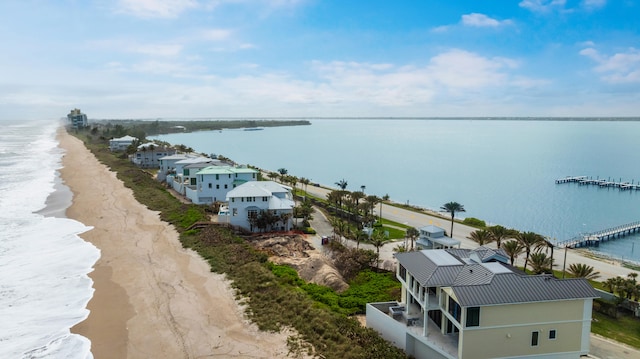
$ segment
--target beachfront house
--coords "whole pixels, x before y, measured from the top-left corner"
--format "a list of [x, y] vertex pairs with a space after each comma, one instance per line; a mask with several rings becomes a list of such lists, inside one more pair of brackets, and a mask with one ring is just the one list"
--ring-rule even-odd
[[419, 236], [416, 242], [416, 247], [419, 249], [436, 249], [459, 248], [462, 241], [445, 236], [445, 230], [437, 226], [433, 225], [428, 225], [418, 229], [419, 231]]
[[79, 129], [88, 127], [88, 120], [86, 114], [83, 114], [78, 108], [71, 110], [69, 114], [68, 113], [67, 118], [70, 124], [71, 128], [75, 129]]
[[221, 201], [226, 201], [227, 193], [238, 186], [250, 181], [257, 181], [258, 175], [258, 171], [254, 169], [243, 166], [213, 165], [208, 165], [200, 169], [185, 167], [184, 172], [189, 171], [194, 174], [190, 178], [190, 184], [185, 187], [185, 194], [193, 203], [200, 204], [209, 204]]
[[114, 152], [125, 151], [129, 146], [138, 141], [139, 140], [135, 137], [134, 137], [127, 135], [122, 137], [109, 140], [109, 145], [110, 151]]
[[415, 358], [479, 359], [488, 358], [576, 358], [588, 354], [591, 324], [592, 302], [598, 295], [585, 279], [557, 279], [550, 275], [524, 275], [508, 265], [504, 251], [481, 247], [474, 250], [462, 249], [423, 250], [395, 254], [398, 262], [396, 275], [402, 285], [401, 302], [368, 303], [366, 310], [366, 323], [383, 337]]
[[195, 183], [195, 173], [202, 168], [213, 165], [220, 164], [219, 160], [215, 160], [205, 156], [191, 156], [173, 162], [173, 171], [166, 176], [166, 181], [169, 186], [182, 195], [186, 197], [186, 188], [189, 186], [193, 186], [191, 182]]
[[271, 181], [251, 181], [240, 185], [228, 192], [227, 196], [228, 208], [228, 212], [227, 221], [232, 225], [240, 227], [251, 232], [270, 231], [287, 231], [291, 229], [293, 224], [292, 219], [294, 202], [290, 187]]
[[131, 157], [131, 162], [137, 166], [143, 168], [158, 168], [160, 163], [160, 158], [176, 154], [176, 150], [172, 148], [156, 144], [152, 142], [148, 142], [138, 146], [136, 151]]

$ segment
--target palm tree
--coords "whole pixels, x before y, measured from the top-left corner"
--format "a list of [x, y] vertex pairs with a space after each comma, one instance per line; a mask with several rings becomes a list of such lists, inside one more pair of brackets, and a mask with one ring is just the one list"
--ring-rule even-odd
[[[373, 211], [375, 207], [375, 205], [379, 203], [380, 202], [380, 198], [375, 195], [368, 195], [370, 196], [366, 196], [365, 200], [367, 205], [368, 210], [372, 217], [373, 217]], [[374, 220], [375, 222], [375, 217]]]
[[467, 238], [471, 239], [472, 240], [481, 246], [490, 243], [494, 240], [491, 234], [488, 230], [483, 229], [479, 229], [475, 231], [470, 233], [470, 234]]
[[539, 247], [539, 246], [543, 245], [544, 241], [544, 237], [536, 233], [532, 232], [519, 232], [513, 237], [519, 241], [522, 247], [526, 254], [524, 269], [526, 271], [527, 266], [530, 255], [532, 250]]
[[411, 252], [414, 248], [414, 242], [419, 236], [420, 235], [419, 230], [414, 227], [411, 227], [406, 230], [406, 237], [410, 239], [411, 243], [410, 251], [411, 249]]
[[585, 264], [579, 263], [573, 263], [569, 265], [568, 272], [574, 276], [580, 278], [584, 278], [592, 280], [596, 279], [600, 277], [600, 272], [595, 271], [593, 266], [589, 266]]
[[349, 193], [349, 197], [353, 200], [354, 203], [353, 203], [355, 211], [356, 216], [359, 214], [358, 210], [358, 206], [360, 202], [360, 200], [364, 198], [365, 196], [363, 192], [358, 191], [354, 191]]
[[451, 226], [450, 237], [453, 238], [453, 227], [455, 215], [456, 212], [466, 212], [463, 205], [460, 204], [456, 202], [449, 202], [444, 204], [440, 209], [451, 214]]
[[500, 248], [503, 240], [505, 240], [512, 237], [517, 232], [511, 229], [508, 229], [500, 225], [495, 225], [487, 228], [487, 230], [491, 235], [491, 236], [496, 243], [498, 248]]
[[348, 185], [347, 181], [344, 179], [341, 180], [335, 183], [338, 187], [344, 191], [347, 187]]
[[506, 241], [503, 245], [502, 248], [507, 254], [510, 258], [511, 264], [513, 267], [516, 257], [521, 253], [523, 248], [519, 241], [515, 240], [508, 240], [510, 241]]
[[363, 230], [356, 229], [353, 234], [354, 239], [356, 242], [356, 249], [359, 249], [359, 246], [360, 242], [368, 238], [367, 234], [362, 231]]
[[539, 251], [538, 252], [532, 253], [530, 258], [531, 260], [531, 265], [532, 271], [536, 274], [548, 273], [551, 269], [551, 258], [547, 257], [546, 253]]
[[385, 236], [384, 232], [380, 231], [375, 231], [371, 239], [371, 243], [376, 249], [376, 264], [378, 264], [380, 255], [379, 256], [380, 247], [384, 246], [385, 240]]
[[554, 258], [554, 251], [555, 243], [554, 245], [555, 240], [556, 239], [552, 240], [548, 237], [543, 237], [543, 241], [539, 246], [539, 248], [546, 248], [551, 250], [550, 258], [551, 262], [551, 268], [553, 268]]
[[276, 180], [279, 176], [280, 175], [276, 172], [270, 172], [269, 171], [268, 176], [272, 181]]

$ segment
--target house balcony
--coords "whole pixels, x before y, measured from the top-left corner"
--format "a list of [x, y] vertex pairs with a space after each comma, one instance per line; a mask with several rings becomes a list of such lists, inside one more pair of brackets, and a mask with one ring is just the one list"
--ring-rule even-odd
[[408, 350], [404, 347], [407, 339], [402, 338], [403, 334], [398, 331], [403, 331], [405, 336], [410, 336], [423, 343], [434, 351], [440, 354], [440, 358], [451, 359], [458, 359], [458, 349], [459, 333], [443, 334], [437, 324], [432, 320], [427, 318], [426, 336], [425, 334], [425, 327], [424, 316], [419, 306], [415, 304], [405, 305], [404, 303], [390, 302], [383, 303], [371, 303], [367, 305], [367, 326], [379, 332], [382, 337], [404, 350]]

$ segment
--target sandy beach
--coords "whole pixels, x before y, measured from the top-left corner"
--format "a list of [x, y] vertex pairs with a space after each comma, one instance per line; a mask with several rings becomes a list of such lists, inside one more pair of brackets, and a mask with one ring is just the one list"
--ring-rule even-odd
[[58, 135], [61, 147], [66, 150], [61, 177], [74, 194], [72, 204], [66, 212], [67, 216], [94, 228], [80, 236], [100, 249], [101, 256], [90, 276], [94, 282], [95, 293], [88, 305], [90, 316], [71, 330], [86, 337], [92, 341], [92, 352], [95, 358], [197, 358], [201, 357], [250, 358], [282, 358], [287, 356], [286, 340], [289, 333], [264, 333], [246, 320], [229, 283], [222, 275], [211, 273], [209, 265], [193, 251], [183, 249], [178, 240], [178, 234], [173, 227], [161, 221], [157, 213], [149, 210], [134, 199], [132, 192], [89, 152], [81, 141], [61, 130]]

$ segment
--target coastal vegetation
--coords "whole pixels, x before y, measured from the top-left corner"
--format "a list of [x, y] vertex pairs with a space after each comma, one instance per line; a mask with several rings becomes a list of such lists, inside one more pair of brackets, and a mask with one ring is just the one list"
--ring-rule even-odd
[[189, 132], [249, 128], [288, 126], [310, 125], [311, 123], [307, 120], [280, 119], [276, 120], [240, 119], [205, 119], [183, 120], [168, 120], [164, 119], [160, 120], [120, 119], [103, 119], [101, 120], [91, 120], [94, 127], [102, 127], [113, 137], [120, 137], [126, 134], [142, 139], [148, 136], [181, 132]]
[[127, 160], [110, 152], [104, 137], [87, 132], [77, 134], [100, 161], [109, 167], [132, 190], [137, 200], [152, 210], [158, 211], [162, 219], [173, 224], [179, 233], [183, 246], [195, 250], [210, 264], [212, 271], [224, 273], [237, 291], [238, 300], [246, 305], [246, 315], [263, 330], [277, 331], [292, 327], [297, 334], [289, 338], [288, 345], [293, 354], [305, 354], [330, 358], [405, 358], [404, 353], [384, 340], [373, 330], [363, 326], [350, 315], [364, 313], [365, 303], [398, 299], [400, 287], [393, 274], [366, 269], [354, 272], [348, 290], [338, 294], [329, 288], [307, 283], [298, 277], [292, 268], [271, 264], [265, 254], [255, 249], [244, 239], [227, 228], [211, 226], [200, 229], [190, 229], [192, 224], [208, 220], [207, 206], [182, 203], [148, 173], [134, 166]]

